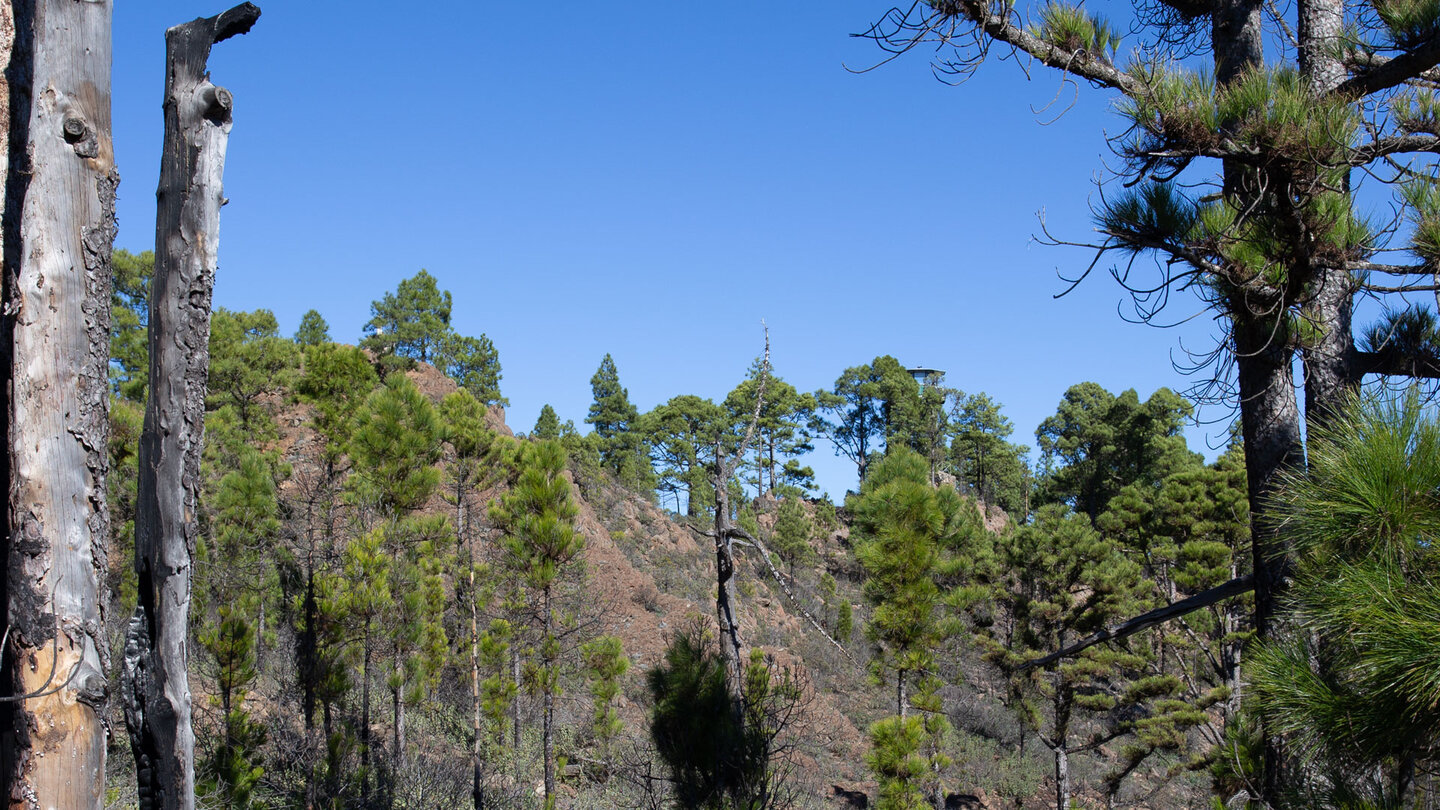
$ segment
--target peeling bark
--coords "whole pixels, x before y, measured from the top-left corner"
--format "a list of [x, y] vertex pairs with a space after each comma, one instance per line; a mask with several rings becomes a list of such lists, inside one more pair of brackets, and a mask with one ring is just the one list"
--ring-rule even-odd
[[0, 787], [9, 808], [99, 808], [103, 805], [108, 655], [104, 634], [104, 587], [109, 523], [105, 484], [107, 470], [110, 261], [115, 231], [114, 206], [118, 175], [114, 166], [110, 127], [110, 1], [18, 0], [0, 8], [0, 51], [6, 62], [0, 93], [6, 116], [0, 151], [6, 170], [0, 246], [3, 262], [3, 312], [0, 321], [8, 442], [2, 465], [9, 499], [4, 539], [6, 632], [0, 694], [30, 696], [4, 702], [0, 712]]
[[218, 246], [219, 210], [224, 201], [221, 181], [233, 102], [229, 92], [210, 83], [205, 69], [212, 44], [250, 29], [260, 10], [247, 2], [220, 15], [175, 26], [166, 32], [165, 134], [158, 194], [155, 275], [152, 283], [148, 336], [150, 356], [148, 398], [138, 458], [139, 474], [135, 529], [138, 602], [125, 647], [126, 720], [136, 761], [141, 808], [194, 808], [194, 744], [188, 676], [188, 622], [193, 557], [195, 551], [211, 301]]

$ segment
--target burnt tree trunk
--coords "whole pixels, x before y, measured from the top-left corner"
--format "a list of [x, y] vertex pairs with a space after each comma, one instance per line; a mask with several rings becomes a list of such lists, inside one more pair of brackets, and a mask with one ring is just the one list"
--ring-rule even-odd
[[714, 538], [716, 558], [717, 587], [716, 594], [716, 613], [721, 655], [725, 665], [726, 686], [732, 702], [732, 709], [738, 721], [743, 722], [743, 648], [735, 608], [734, 582], [735, 566], [733, 547], [735, 528], [730, 512], [728, 481], [734, 466], [726, 463], [723, 450], [717, 447], [716, 458], [717, 473], [714, 477], [715, 499]]
[[109, 302], [117, 177], [111, 141], [111, 3], [61, 0], [15, 0], [0, 7], [0, 53], [6, 61], [1, 97], [7, 117], [0, 125], [6, 182], [0, 236], [3, 259], [3, 310], [0, 321], [8, 443], [2, 462], [8, 498], [3, 544], [6, 568], [3, 589], [7, 637], [0, 680], [0, 789], [9, 808], [96, 808], [103, 807], [108, 655], [105, 638], [104, 587], [109, 526], [106, 493], [108, 414]]
[[135, 566], [138, 577], [138, 604], [128, 631], [124, 655], [126, 718], [136, 763], [141, 808], [194, 808], [194, 740], [188, 679], [188, 618], [195, 543], [212, 293], [218, 245], [218, 214], [223, 201], [221, 179], [231, 120], [231, 95], [208, 81], [207, 63], [211, 45], [251, 28], [260, 10], [247, 2], [215, 17], [198, 19], [167, 30], [164, 145], [157, 202], [156, 259], [150, 301], [148, 336], [150, 356], [148, 398], [138, 457], [139, 473], [135, 528]]

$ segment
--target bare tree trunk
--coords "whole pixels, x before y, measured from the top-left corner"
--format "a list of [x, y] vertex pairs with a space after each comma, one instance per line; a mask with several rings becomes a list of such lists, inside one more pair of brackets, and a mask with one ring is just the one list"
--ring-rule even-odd
[[727, 472], [732, 468], [725, 461], [723, 451], [717, 448], [717, 474], [713, 482], [716, 496], [716, 506], [714, 534], [717, 580], [716, 612], [722, 658], [725, 664], [726, 686], [732, 700], [732, 709], [739, 718], [743, 718], [742, 685], [742, 652], [743, 648], [734, 607], [734, 579], [735, 567], [732, 541], [735, 531], [730, 514], [730, 509]]
[[138, 604], [130, 625], [124, 656], [126, 718], [136, 760], [141, 807], [194, 808], [194, 740], [188, 679], [188, 623], [193, 556], [195, 551], [211, 301], [218, 248], [218, 219], [223, 199], [221, 179], [231, 120], [232, 96], [209, 82], [206, 70], [212, 44], [249, 30], [260, 11], [248, 2], [222, 14], [176, 26], [166, 31], [165, 131], [157, 209], [156, 255], [148, 328], [150, 356], [148, 399], [138, 458], [139, 472], [135, 531]]
[[1053, 751], [1055, 760], [1056, 792], [1056, 810], [1069, 810], [1071, 805], [1071, 790], [1068, 753], [1068, 732], [1071, 719], [1072, 695], [1070, 688], [1062, 684], [1057, 686], [1054, 702], [1055, 726]]
[[3, 309], [0, 322], [8, 444], [1, 458], [8, 498], [3, 589], [6, 622], [0, 694], [29, 697], [0, 706], [0, 793], [11, 808], [97, 808], [103, 805], [108, 654], [105, 638], [104, 591], [109, 523], [105, 481], [107, 471], [109, 315], [116, 173], [110, 132], [111, 6], [110, 1], [14, 0], [0, 7], [0, 54], [7, 60], [0, 95], [5, 111], [0, 157], [6, 169], [0, 247], [3, 257]]
[[1056, 804], [1057, 810], [1070, 810], [1070, 786], [1068, 752], [1062, 744], [1054, 749], [1054, 755], [1056, 786]]

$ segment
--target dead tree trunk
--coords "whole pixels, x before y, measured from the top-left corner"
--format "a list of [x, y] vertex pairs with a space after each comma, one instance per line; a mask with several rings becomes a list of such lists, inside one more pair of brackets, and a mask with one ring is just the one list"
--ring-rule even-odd
[[3, 595], [6, 619], [0, 698], [0, 792], [8, 808], [97, 808], [103, 805], [108, 654], [104, 635], [103, 588], [109, 528], [106, 495], [108, 411], [109, 302], [117, 177], [110, 134], [111, 3], [58, 0], [15, 0], [0, 7], [0, 53], [7, 61], [0, 96], [7, 118], [1, 122], [6, 185], [1, 215], [0, 252], [3, 256], [3, 313], [0, 317], [0, 345], [8, 441], [1, 461], [8, 494]]
[[735, 611], [734, 582], [735, 565], [733, 547], [735, 529], [730, 513], [728, 482], [734, 466], [726, 462], [723, 450], [717, 448], [716, 466], [718, 471], [714, 480], [716, 507], [714, 526], [717, 583], [716, 600], [716, 615], [722, 659], [725, 664], [726, 685], [732, 701], [732, 709], [738, 717], [743, 717], [743, 702], [740, 697], [743, 681], [743, 647]]
[[148, 399], [138, 457], [139, 473], [135, 528], [138, 605], [129, 627], [124, 654], [126, 717], [135, 758], [141, 808], [194, 808], [194, 741], [187, 673], [187, 641], [193, 555], [195, 551], [204, 401], [207, 380], [211, 298], [217, 257], [219, 209], [223, 203], [221, 178], [230, 127], [231, 93], [208, 82], [206, 67], [212, 44], [248, 31], [261, 13], [247, 2], [220, 15], [175, 26], [166, 32], [165, 134], [158, 197], [155, 274], [152, 283], [148, 336], [150, 356]]
[[746, 534], [732, 521], [728, 485], [738, 466], [742, 463], [755, 434], [763, 404], [770, 366], [768, 333], [767, 329], [761, 372], [756, 391], [756, 403], [745, 433], [732, 459], [728, 459], [722, 446], [717, 443], [712, 481], [715, 491], [715, 509], [714, 528], [711, 533], [715, 544], [717, 584], [716, 613], [722, 659], [725, 665], [726, 683], [738, 729], [744, 726], [744, 654], [735, 607], [734, 583], [735, 565], [733, 545], [735, 539]]

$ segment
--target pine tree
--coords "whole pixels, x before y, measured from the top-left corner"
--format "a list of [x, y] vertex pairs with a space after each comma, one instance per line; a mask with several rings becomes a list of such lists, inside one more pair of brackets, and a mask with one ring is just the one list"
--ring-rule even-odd
[[[462, 388], [446, 396], [439, 405], [445, 431], [445, 442], [452, 448], [453, 458], [446, 463], [447, 483], [445, 497], [455, 508], [453, 523], [458, 547], [464, 556], [468, 585], [462, 601], [468, 606], [472, 687], [473, 779], [472, 791], [478, 806], [483, 792], [483, 749], [484, 745], [480, 614], [483, 601], [488, 603], [491, 594], [481, 595], [482, 583], [488, 572], [479, 560], [478, 531], [479, 518], [483, 516], [474, 502], [478, 491], [492, 482], [500, 469], [503, 452], [485, 421], [486, 409], [468, 391]], [[457, 579], [457, 592], [462, 589]]]
[[225, 406], [233, 408], [243, 432], [250, 437], [268, 440], [277, 432], [270, 409], [260, 404], [261, 397], [287, 388], [294, 380], [300, 367], [300, 353], [295, 343], [279, 336], [278, 323], [271, 311], [233, 312], [219, 307], [211, 319], [209, 374], [207, 392], [207, 408], [212, 410]]
[[906, 717], [911, 707], [907, 691], [912, 679], [922, 679], [934, 673], [934, 651], [944, 637], [940, 613], [942, 595], [936, 580], [941, 562], [942, 533], [950, 529], [960, 505], [952, 490], [936, 490], [928, 482], [928, 466], [919, 456], [905, 450], [892, 454], [871, 470], [853, 507], [857, 557], [866, 572], [864, 593], [875, 608], [867, 632], [879, 647], [875, 667], [894, 672], [896, 714]]
[[349, 451], [356, 467], [351, 489], [360, 503], [374, 509], [383, 522], [380, 535], [389, 558], [387, 573], [392, 579], [391, 592], [399, 595], [382, 630], [391, 661], [390, 687], [394, 719], [392, 757], [397, 770], [403, 771], [406, 763], [406, 709], [435, 670], [434, 658], [443, 652], [446, 643], [438, 605], [444, 604], [439, 575], [446, 561], [439, 553], [441, 540], [454, 534], [446, 519], [409, 518], [409, 514], [424, 505], [439, 484], [440, 472], [435, 465], [441, 455], [443, 426], [435, 409], [402, 372], [388, 376], [383, 387], [370, 394], [358, 416]]
[[[989, 658], [1008, 672], [1041, 653], [1056, 650], [1122, 618], [1137, 614], [1154, 605], [1138, 566], [1092, 528], [1089, 519], [1055, 504], [1038, 510], [1032, 523], [1009, 532], [999, 543], [1000, 576], [987, 602], [972, 603], [973, 615], [986, 617], [976, 633]], [[1070, 758], [1082, 752], [1094, 756], [1108, 742], [1119, 755], [1104, 778], [1106, 798], [1113, 800], [1123, 781], [1151, 751], [1184, 743], [1183, 729], [1206, 720], [1203, 712], [1176, 698], [1181, 686], [1180, 678], [1156, 669], [1149, 651], [1125, 645], [1091, 647], [1073, 659], [1011, 677], [1012, 703], [1055, 758], [1057, 810], [1069, 808], [1074, 791]], [[1177, 742], [1173, 730], [1182, 729]]]
[[434, 465], [441, 457], [443, 426], [434, 408], [408, 377], [398, 372], [387, 376], [384, 387], [370, 394], [358, 414], [350, 444], [350, 452], [355, 464], [354, 490], [362, 501], [378, 510], [380, 517], [392, 523], [404, 515], [424, 505], [439, 484], [440, 472]]
[[327, 467], [332, 473], [347, 451], [361, 403], [378, 386], [379, 380], [363, 351], [357, 348], [328, 343], [309, 347], [305, 350], [304, 372], [295, 389], [314, 406], [312, 425], [324, 443], [324, 457]]
[[414, 361], [431, 362], [450, 331], [452, 300], [449, 292], [439, 290], [436, 279], [423, 269], [414, 276], [401, 281], [395, 292], [385, 294], [382, 299], [371, 303], [372, 316], [365, 326], [365, 336], [360, 347], [371, 350], [387, 369], [403, 368]]
[[623, 725], [614, 704], [621, 691], [622, 680], [629, 668], [630, 662], [625, 654], [622, 640], [614, 636], [602, 636], [582, 645], [581, 654], [585, 662], [592, 700], [592, 715], [591, 730], [599, 746], [604, 769], [604, 776], [608, 778], [612, 743], [622, 730]]
[[197, 633], [197, 641], [214, 659], [217, 675], [215, 692], [211, 699], [220, 710], [222, 731], [214, 749], [197, 766], [198, 777], [197, 795], [219, 800], [222, 806], [235, 810], [249, 809], [253, 792], [264, 773], [264, 767], [258, 763], [260, 748], [266, 740], [265, 727], [252, 719], [244, 704], [249, 689], [256, 679], [255, 643], [257, 634], [249, 621], [226, 605], [218, 610], [218, 622]]
[[[333, 613], [339, 603], [324, 598], [322, 585], [340, 563], [340, 536], [346, 520], [347, 505], [342, 496], [350, 443], [362, 404], [380, 382], [363, 350], [324, 342], [305, 349], [304, 371], [296, 390], [311, 407], [311, 427], [318, 439], [309, 451], [310, 465], [302, 465], [294, 483], [292, 511], [300, 520], [294, 550], [299, 592], [293, 596], [296, 630], [297, 680], [301, 688], [301, 711], [311, 756], [318, 758], [322, 744], [327, 758], [323, 775], [313, 765], [306, 773], [306, 803], [323, 803], [323, 798], [335, 799], [342, 788], [343, 755], [349, 735], [333, 723], [333, 708], [349, 692], [350, 684], [344, 659], [348, 637], [343, 616]], [[317, 738], [317, 708], [324, 736]]]
[[707, 399], [692, 395], [679, 395], [647, 412], [640, 420], [639, 427], [651, 452], [651, 459], [657, 470], [657, 489], [662, 493], [671, 493], [675, 499], [676, 511], [680, 511], [683, 497], [685, 514], [698, 519], [705, 505], [713, 500], [708, 469], [714, 465], [715, 450], [727, 428], [726, 410]]
[[149, 358], [147, 331], [149, 316], [149, 292], [154, 265], [154, 251], [132, 254], [124, 249], [115, 250], [112, 258], [113, 278], [111, 297], [111, 353], [110, 378], [115, 393], [133, 402], [144, 403], [147, 384]]
[[[964, 545], [972, 537], [958, 494], [952, 489], [931, 487], [929, 462], [905, 447], [895, 449], [869, 471], [854, 506], [857, 557], [866, 571], [863, 592], [874, 608], [866, 633], [878, 647], [872, 665], [881, 680], [888, 670], [894, 672], [896, 715], [873, 724], [869, 730], [873, 753], [869, 761], [881, 784], [881, 807], [908, 808], [939, 793], [936, 775], [950, 762], [939, 748], [949, 728], [940, 701], [941, 680], [936, 673], [935, 651], [954, 630], [941, 611], [944, 595], [939, 579], [969, 565], [962, 558], [976, 553]], [[911, 708], [920, 710], [919, 716], [911, 716]]]
[[811, 544], [815, 528], [797, 497], [785, 497], [779, 504], [770, 541], [771, 548], [779, 555], [793, 577], [796, 563], [806, 564], [818, 558]]
[[[750, 463], [755, 471], [756, 497], [766, 492], [765, 479], [768, 474], [769, 484], [768, 491], [773, 493], [778, 483], [777, 469], [783, 468], [786, 462], [813, 450], [807, 425], [812, 421], [817, 404], [813, 395], [801, 394], [791, 385], [767, 370], [762, 372], [765, 376], [764, 400], [759, 415], [755, 413], [756, 395], [762, 371], [758, 358], [750, 367], [746, 379], [727, 396], [724, 405], [734, 430], [741, 433], [755, 417], [754, 461]], [[791, 468], [793, 478], [805, 480], [797, 464]]]
[[1440, 724], [1440, 675], [1435, 617], [1440, 606], [1439, 565], [1433, 539], [1440, 530], [1440, 421], [1414, 390], [1399, 398], [1356, 400], [1308, 444], [1309, 472], [1287, 475], [1272, 502], [1287, 537], [1295, 544], [1296, 578], [1287, 619], [1309, 632], [1259, 645], [1251, 659], [1252, 695], [1266, 722], [1286, 735], [1321, 778], [1293, 779], [1287, 799], [1294, 807], [1411, 807], [1421, 805], [1417, 776], [1434, 771]]
[[332, 342], [327, 323], [321, 314], [315, 309], [309, 309], [305, 313], [293, 338], [294, 342], [302, 348], [306, 348]]
[[526, 446], [523, 452], [520, 474], [511, 491], [492, 507], [492, 518], [504, 533], [502, 541], [509, 565], [539, 597], [540, 639], [540, 660], [536, 666], [535, 679], [543, 701], [543, 742], [545, 798], [548, 804], [555, 802], [554, 716], [555, 700], [560, 691], [560, 641], [557, 635], [558, 608], [555, 602], [555, 590], [563, 575], [573, 573], [574, 563], [584, 547], [584, 538], [575, 530], [574, 521], [578, 511], [571, 497], [570, 485], [564, 476], [566, 454], [559, 442], [548, 441]]
[[[384, 549], [384, 528], [377, 528], [353, 540], [344, 550], [341, 570], [321, 575], [318, 585], [322, 615], [334, 617], [337, 625], [343, 627], [347, 656], [358, 669], [361, 692], [359, 728], [361, 807], [371, 807], [371, 789], [374, 781], [371, 709], [372, 666], [380, 654], [382, 626], [393, 607], [390, 570], [390, 556]], [[338, 779], [337, 763], [332, 762], [331, 773], [332, 781]]]
[[536, 423], [530, 434], [531, 438], [542, 440], [560, 439], [560, 425], [557, 413], [548, 403], [543, 406]]
[[1187, 450], [1182, 428], [1192, 412], [1192, 405], [1166, 388], [1159, 389], [1143, 404], [1133, 389], [1116, 396], [1091, 381], [1068, 388], [1054, 415], [1044, 420], [1036, 432], [1047, 475], [1040, 485], [1046, 502], [1065, 502], [1095, 521], [1119, 490], [1133, 482], [1154, 486], [1171, 473], [1194, 465], [1199, 457]]
[[634, 489], [647, 489], [653, 486], [651, 470], [643, 439], [637, 429], [638, 411], [628, 398], [628, 392], [620, 383], [613, 359], [607, 352], [591, 381], [593, 401], [585, 421], [594, 426], [595, 433], [600, 439], [599, 453], [602, 465], [623, 482]]
[[656, 750], [670, 771], [676, 799], [681, 807], [710, 809], [751, 808], [757, 810], [793, 806], [795, 799], [785, 785], [791, 767], [798, 724], [803, 722], [805, 687], [796, 671], [774, 665], [758, 650], [753, 650], [743, 672], [740, 716], [732, 711], [725, 663], [714, 636], [697, 616], [674, 632], [662, 663], [647, 673], [648, 687], [655, 704], [650, 731]]
[[958, 479], [969, 484], [984, 502], [997, 505], [1013, 515], [1019, 515], [1027, 507], [1029, 483], [1027, 449], [1006, 441], [1013, 432], [1013, 424], [1001, 413], [999, 405], [983, 392], [963, 397], [960, 401], [953, 422], [953, 437], [950, 456]]
[[846, 369], [836, 381], [833, 391], [816, 391], [817, 413], [813, 425], [816, 430], [827, 437], [834, 445], [836, 454], [848, 458], [857, 465], [858, 477], [862, 482], [866, 476], [871, 454], [882, 449], [885, 432], [884, 395], [881, 384], [881, 377], [871, 364]]
[[508, 400], [500, 393], [501, 368], [498, 353], [490, 339], [482, 333], [477, 339], [449, 332], [440, 341], [433, 358], [434, 363], [443, 373], [469, 392], [479, 401], [487, 405], [508, 405]]
[[259, 451], [248, 447], [241, 455], [239, 467], [223, 476], [210, 503], [209, 538], [201, 545], [194, 605], [199, 646], [209, 654], [214, 666], [213, 702], [220, 711], [220, 735], [201, 742], [206, 751], [198, 772], [201, 778], [197, 790], [216, 796], [230, 808], [248, 808], [252, 792], [264, 771], [259, 750], [265, 739], [264, 727], [252, 719], [244, 703], [257, 674], [261, 642], [267, 631], [267, 611], [278, 592], [274, 557], [281, 527], [276, 487], [269, 465]]

